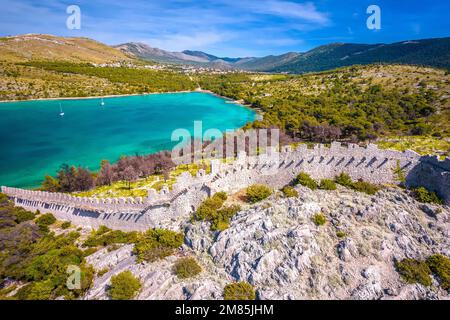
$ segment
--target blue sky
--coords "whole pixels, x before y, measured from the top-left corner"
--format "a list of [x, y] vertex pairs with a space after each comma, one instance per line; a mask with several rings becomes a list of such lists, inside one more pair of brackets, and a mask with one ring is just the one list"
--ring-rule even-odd
[[[284, 0], [126, 0], [119, 1], [109, 0], [73, 0], [69, 1], [51, 0], [0, 0], [0, 36], [30, 33], [46, 33], [64, 36], [84, 36], [109, 44], [116, 44], [132, 41], [144, 42], [152, 46], [174, 51], [179, 51], [187, 49], [200, 50], [220, 56], [242, 57], [284, 53], [290, 51], [305, 51], [317, 46], [333, 42], [347, 42], [368, 43], [391, 42], [413, 39], [450, 36], [450, 20], [447, 15], [450, 11], [450, 1], [444, 0], [314, 0], [306, 1]], [[66, 29], [67, 5], [77, 4], [82, 10], [81, 30], [70, 30]], [[365, 10], [372, 4], [378, 5], [382, 11], [382, 30], [367, 30], [366, 23], [368, 16]]]

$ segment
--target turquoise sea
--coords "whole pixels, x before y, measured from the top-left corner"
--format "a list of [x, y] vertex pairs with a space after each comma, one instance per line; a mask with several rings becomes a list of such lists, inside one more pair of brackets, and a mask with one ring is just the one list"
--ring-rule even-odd
[[[252, 110], [207, 93], [194, 93], [161, 94], [105, 98], [103, 107], [100, 99], [49, 100], [0, 103], [0, 185], [15, 187], [38, 187], [46, 174], [55, 175], [62, 164], [81, 166], [97, 171], [101, 160], [105, 159], [115, 162], [123, 155], [149, 154], [164, 150], [169, 150], [178, 142], [171, 142], [172, 131], [178, 128], [185, 128], [193, 133], [194, 121], [203, 121], [203, 129], [216, 128], [222, 131], [239, 128], [254, 120], [256, 115]], [[60, 103], [64, 114], [60, 117]]]

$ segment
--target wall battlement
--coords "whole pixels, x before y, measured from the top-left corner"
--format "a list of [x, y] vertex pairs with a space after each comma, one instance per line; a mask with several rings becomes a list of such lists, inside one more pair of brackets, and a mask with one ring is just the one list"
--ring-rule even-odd
[[[165, 186], [160, 192], [150, 189], [146, 198], [83, 198], [65, 194], [26, 190], [14, 188], [2, 187], [2, 192], [15, 199], [16, 204], [33, 211], [38, 210], [52, 212], [61, 219], [70, 220], [74, 222], [96, 226], [103, 224], [112, 228], [128, 230], [143, 230], [149, 227], [154, 227], [165, 221], [177, 219], [182, 216], [188, 217], [206, 197], [220, 191], [235, 192], [255, 183], [266, 184], [274, 188], [280, 188], [292, 181], [300, 171], [306, 172], [316, 179], [333, 178], [342, 172], [346, 172], [355, 180], [361, 179], [376, 184], [395, 184], [397, 178], [394, 172], [399, 166], [407, 177], [407, 184], [412, 186], [423, 185], [437, 192], [449, 203], [450, 199], [450, 158], [442, 161], [435, 157], [423, 157], [412, 151], [401, 152], [381, 149], [370, 143], [366, 148], [351, 144], [346, 146], [334, 141], [330, 146], [319, 145], [309, 148], [303, 144], [294, 149], [289, 146], [282, 147], [280, 152], [271, 147], [263, 155], [249, 156], [244, 152], [239, 153], [234, 162], [226, 163], [219, 159], [211, 160], [211, 171], [208, 175], [201, 169], [194, 178], [190, 173], [185, 172], [178, 177], [171, 190]], [[125, 214], [128, 220], [122, 219]], [[133, 219], [128, 215], [136, 215]]]

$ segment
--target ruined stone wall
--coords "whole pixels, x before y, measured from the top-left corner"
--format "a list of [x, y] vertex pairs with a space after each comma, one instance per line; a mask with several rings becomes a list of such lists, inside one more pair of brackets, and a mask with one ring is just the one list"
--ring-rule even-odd
[[329, 148], [322, 145], [317, 145], [312, 149], [308, 149], [306, 145], [302, 145], [295, 150], [285, 146], [281, 153], [277, 154], [268, 161], [264, 161], [264, 156], [258, 157], [246, 157], [245, 154], [240, 154], [237, 161], [231, 165], [219, 164], [218, 174], [219, 178], [213, 179], [212, 188], [216, 191], [223, 190], [231, 192], [241, 189], [245, 186], [257, 183], [263, 183], [278, 188], [282, 187], [294, 179], [299, 172], [306, 172], [316, 179], [332, 179], [342, 172], [346, 172], [355, 180], [361, 179], [376, 184], [386, 184], [395, 183], [397, 178], [394, 172], [398, 165], [406, 175], [420, 162], [420, 155], [410, 151], [401, 152], [381, 150], [375, 145], [370, 145], [365, 148], [356, 145], [344, 146], [338, 143], [333, 143]]
[[422, 185], [439, 193], [450, 204], [450, 160], [443, 161], [430, 157], [421, 157], [413, 151], [400, 152], [380, 149], [375, 145], [360, 147], [356, 145], [343, 146], [339, 143], [334, 143], [329, 147], [317, 145], [311, 150], [304, 144], [294, 150], [285, 146], [280, 153], [270, 148], [265, 155], [249, 156], [241, 152], [235, 162], [228, 164], [220, 160], [211, 160], [211, 171], [208, 175], [201, 169], [194, 178], [187, 171], [179, 176], [172, 189], [164, 188], [159, 192], [150, 190], [147, 198], [122, 198], [114, 199], [82, 198], [64, 194], [25, 190], [13, 188], [2, 187], [2, 192], [15, 199], [17, 205], [32, 211], [51, 212], [59, 219], [71, 221], [75, 224], [97, 227], [103, 224], [113, 229], [130, 230], [145, 230], [149, 228], [174, 226], [187, 219], [204, 199], [218, 191], [235, 192], [255, 183], [266, 184], [274, 188], [280, 188], [292, 181], [299, 172], [306, 172], [316, 179], [333, 178], [342, 172], [346, 172], [355, 180], [361, 179], [376, 184], [390, 184], [398, 182], [394, 171], [399, 165], [407, 177], [407, 184], [411, 186]]

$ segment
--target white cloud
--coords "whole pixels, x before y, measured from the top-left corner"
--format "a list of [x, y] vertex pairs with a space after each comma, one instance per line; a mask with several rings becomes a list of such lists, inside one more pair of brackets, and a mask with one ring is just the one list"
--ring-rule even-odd
[[172, 51], [180, 51], [188, 49], [203, 49], [211, 46], [215, 44], [223, 42], [232, 38], [232, 34], [227, 34], [212, 32], [197, 32], [193, 34], [169, 34], [164, 36], [160, 38], [151, 38], [142, 40], [151, 46], [161, 48]]
[[282, 1], [269, 0], [262, 4], [258, 7], [258, 11], [262, 13], [266, 13], [284, 17], [297, 18], [303, 20], [307, 22], [320, 24], [325, 25], [329, 23], [329, 19], [327, 14], [318, 11], [314, 3], [309, 2], [305, 3], [296, 3], [292, 2]]

